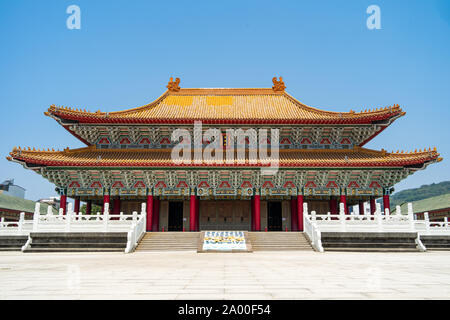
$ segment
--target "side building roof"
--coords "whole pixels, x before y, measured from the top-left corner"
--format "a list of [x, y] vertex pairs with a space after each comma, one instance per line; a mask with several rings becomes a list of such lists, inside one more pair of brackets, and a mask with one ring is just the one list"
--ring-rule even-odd
[[[36, 202], [31, 200], [24, 199], [0, 193], [0, 211], [3, 209], [14, 211], [29, 213], [33, 213], [34, 211]], [[40, 211], [42, 214], [46, 214], [48, 206], [47, 204], [41, 204]], [[56, 209], [52, 211], [56, 214]]]

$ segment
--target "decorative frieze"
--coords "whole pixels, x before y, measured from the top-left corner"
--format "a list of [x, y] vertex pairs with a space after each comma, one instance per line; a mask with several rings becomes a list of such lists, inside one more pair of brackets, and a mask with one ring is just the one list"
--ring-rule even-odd
[[262, 176], [260, 170], [241, 170], [237, 169], [223, 170], [150, 170], [107, 169], [99, 170], [71, 170], [44, 168], [41, 172], [44, 177], [59, 188], [66, 190], [69, 196], [100, 196], [107, 194], [114, 196], [132, 196], [139, 197], [144, 196], [150, 191], [156, 196], [168, 196], [189, 197], [191, 189], [199, 197], [219, 197], [223, 196], [240, 197], [251, 197], [256, 191], [262, 196], [295, 196], [302, 193], [306, 196], [336, 196], [343, 194], [350, 196], [381, 196], [384, 188], [389, 188], [413, 172], [411, 169], [359, 170], [346, 169], [340, 170], [279, 170], [277, 174], [270, 176]]

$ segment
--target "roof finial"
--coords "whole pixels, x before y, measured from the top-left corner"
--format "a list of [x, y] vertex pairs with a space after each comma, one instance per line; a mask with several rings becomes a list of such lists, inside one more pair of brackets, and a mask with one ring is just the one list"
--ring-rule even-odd
[[275, 77], [272, 79], [274, 86], [271, 88], [276, 92], [283, 92], [286, 87], [281, 76], [279, 79], [280, 79], [278, 82], [277, 77]]
[[168, 90], [172, 92], [178, 92], [180, 89], [180, 85], [179, 87], [180, 82], [180, 78], [176, 78], [174, 82], [173, 80], [173, 77], [171, 77], [169, 82], [167, 86]]

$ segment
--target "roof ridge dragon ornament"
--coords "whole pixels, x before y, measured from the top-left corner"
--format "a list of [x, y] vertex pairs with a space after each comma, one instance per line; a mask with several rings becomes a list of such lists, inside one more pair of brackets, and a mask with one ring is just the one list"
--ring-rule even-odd
[[284, 91], [286, 87], [283, 81], [283, 79], [281, 76], [278, 81], [276, 76], [272, 80], [272, 81], [274, 85], [272, 88], [275, 92], [282, 92]]
[[169, 82], [167, 86], [168, 90], [172, 92], [178, 92], [180, 89], [180, 85], [179, 87], [180, 82], [180, 78], [176, 78], [174, 82], [173, 80], [173, 77], [171, 77]]

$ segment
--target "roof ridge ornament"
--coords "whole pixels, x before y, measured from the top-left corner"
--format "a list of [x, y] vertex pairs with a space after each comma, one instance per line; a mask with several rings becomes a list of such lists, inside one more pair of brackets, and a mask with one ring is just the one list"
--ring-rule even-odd
[[174, 82], [173, 79], [173, 77], [171, 77], [169, 82], [167, 86], [167, 87], [170, 92], [178, 92], [180, 89], [180, 85], [179, 87], [180, 82], [180, 78], [176, 78]]
[[284, 92], [284, 91], [286, 87], [283, 81], [283, 79], [280, 75], [279, 80], [277, 80], [277, 77], [274, 77], [272, 80], [272, 81], [274, 85], [272, 88], [275, 92]]

